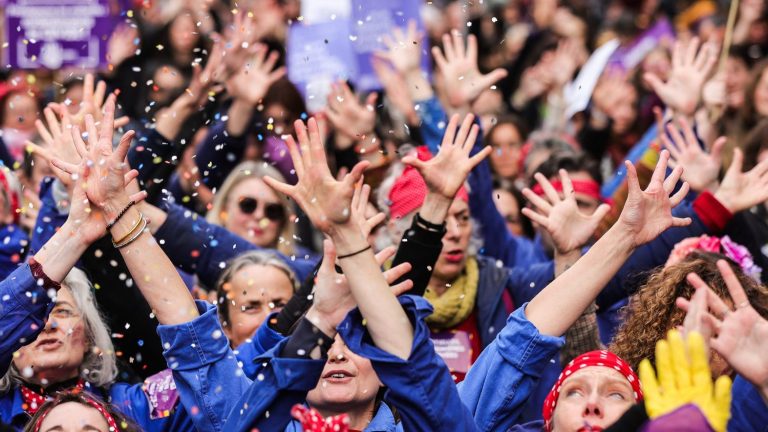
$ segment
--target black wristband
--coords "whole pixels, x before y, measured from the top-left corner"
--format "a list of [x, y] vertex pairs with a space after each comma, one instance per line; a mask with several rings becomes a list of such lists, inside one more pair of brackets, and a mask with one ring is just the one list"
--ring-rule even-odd
[[314, 286], [314, 280], [321, 264], [322, 264], [322, 258], [310, 274], [306, 277], [302, 284], [274, 319], [268, 323], [272, 329], [285, 336], [290, 335], [291, 330], [299, 319], [305, 314], [312, 304], [312, 293]]
[[280, 353], [280, 357], [287, 358], [322, 359], [327, 358], [327, 353], [335, 339], [325, 334], [305, 318], [302, 318]]
[[131, 200], [118, 214], [114, 220], [107, 224], [107, 232], [109, 232], [114, 225], [121, 219], [130, 208], [136, 204], [135, 200]]
[[441, 232], [445, 230], [445, 221], [441, 224], [435, 224], [430, 222], [423, 219], [419, 213], [417, 213], [415, 219], [415, 223], [419, 224], [426, 229], [430, 231], [437, 232]]
[[372, 247], [371, 245], [367, 245], [367, 246], [357, 251], [343, 255], [337, 256], [337, 259], [341, 260], [342, 259], [349, 258], [360, 254], [373, 248]]

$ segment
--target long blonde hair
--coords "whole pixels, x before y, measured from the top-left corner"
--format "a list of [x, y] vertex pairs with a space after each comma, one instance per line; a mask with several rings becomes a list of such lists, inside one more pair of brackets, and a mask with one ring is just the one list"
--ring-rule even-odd
[[[261, 180], [265, 175], [285, 183], [283, 175], [276, 169], [265, 162], [245, 161], [235, 167], [225, 180], [215, 195], [211, 207], [206, 216], [207, 221], [216, 225], [223, 226], [227, 203], [232, 190], [245, 179], [256, 178]], [[277, 243], [274, 248], [284, 254], [290, 256], [295, 254], [294, 236], [295, 230], [290, 215], [294, 214], [292, 206], [287, 196], [279, 192], [275, 191], [285, 211], [286, 218], [282, 223]]]

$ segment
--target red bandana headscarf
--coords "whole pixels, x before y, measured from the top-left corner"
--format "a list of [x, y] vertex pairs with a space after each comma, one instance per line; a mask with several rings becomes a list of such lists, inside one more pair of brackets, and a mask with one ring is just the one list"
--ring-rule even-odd
[[543, 418], [545, 422], [545, 431], [550, 432], [552, 427], [551, 422], [563, 382], [573, 374], [581, 369], [592, 366], [597, 366], [609, 368], [616, 370], [624, 376], [633, 388], [635, 401], [642, 400], [643, 396], [638, 377], [629, 365], [622, 359], [618, 356], [606, 350], [596, 350], [581, 355], [572, 360], [563, 370], [558, 379], [544, 401], [543, 412]]
[[[86, 393], [82, 392], [82, 387], [69, 390], [72, 393], [81, 393], [81, 401], [86, 403], [89, 406], [95, 409], [100, 413], [107, 423], [110, 431], [117, 432], [119, 431], [117, 424], [113, 416], [106, 410], [104, 406]], [[42, 424], [47, 415], [51, 412], [54, 407], [51, 407], [50, 409], [40, 416], [36, 422], [34, 430], [35, 432], [39, 431]]]
[[[26, 413], [28, 413], [32, 417], [44, 403], [54, 398], [55, 394], [45, 395], [38, 392], [26, 386], [22, 385], [21, 384], [20, 389], [23, 399], [23, 407]], [[83, 379], [79, 379], [75, 385], [75, 386], [66, 391], [79, 392], [84, 391], [85, 383]]]

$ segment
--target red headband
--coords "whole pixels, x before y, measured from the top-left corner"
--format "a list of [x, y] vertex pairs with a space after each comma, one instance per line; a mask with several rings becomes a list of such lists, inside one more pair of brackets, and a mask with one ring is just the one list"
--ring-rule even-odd
[[[114, 418], [104, 407], [104, 406], [86, 394], [82, 392], [82, 401], [84, 401], [91, 407], [97, 410], [103, 417], [107, 423], [111, 431], [119, 431], [117, 424]], [[40, 416], [35, 425], [34, 432], [39, 432], [42, 423], [45, 418], [55, 407], [51, 407], [51, 408]]]
[[[410, 166], [406, 166], [403, 172], [394, 183], [388, 195], [390, 213], [390, 217], [395, 218], [401, 218], [414, 211], [418, 210], [422, 205], [428, 191], [427, 186], [417, 169]], [[429, 160], [432, 156], [426, 146], [421, 146], [416, 149], [418, 158], [423, 161]], [[468, 202], [469, 198], [466, 188], [462, 186], [457, 193], [455, 198]]]
[[[595, 199], [607, 202], [600, 194], [600, 184], [594, 181], [588, 180], [573, 180], [572, 182], [575, 192], [583, 194]], [[563, 192], [562, 182], [558, 180], [551, 181], [551, 183], [557, 192]], [[544, 190], [540, 184], [536, 184], [531, 190], [538, 195], [544, 195]]]
[[621, 373], [627, 380], [633, 388], [635, 401], [642, 400], [643, 396], [639, 379], [630, 366], [622, 359], [618, 356], [606, 350], [596, 350], [580, 355], [570, 362], [564, 369], [556, 382], [544, 401], [543, 412], [543, 418], [545, 422], [545, 431], [551, 432], [551, 421], [559, 396], [562, 385], [564, 381], [576, 372], [586, 367], [595, 366], [611, 368]]

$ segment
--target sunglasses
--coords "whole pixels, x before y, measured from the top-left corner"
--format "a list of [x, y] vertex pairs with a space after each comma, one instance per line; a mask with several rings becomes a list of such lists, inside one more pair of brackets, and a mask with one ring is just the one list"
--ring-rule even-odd
[[[273, 203], [264, 204], [264, 216], [271, 221], [283, 221], [286, 217], [284, 208], [281, 204]], [[250, 197], [241, 197], [238, 202], [238, 206], [240, 211], [245, 214], [253, 214], [259, 206], [259, 202], [257, 199]]]

